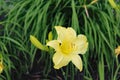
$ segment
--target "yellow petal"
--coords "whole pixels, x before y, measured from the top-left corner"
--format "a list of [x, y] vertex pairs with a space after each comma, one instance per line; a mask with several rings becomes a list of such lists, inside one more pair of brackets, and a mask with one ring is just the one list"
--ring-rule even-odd
[[33, 45], [42, 50], [44, 50], [48, 51], [48, 48], [46, 46], [42, 45], [43, 44], [36, 39], [38, 38], [33, 37], [35, 36], [30, 35], [30, 41], [31, 41]]
[[58, 40], [62, 40], [61, 41], [63, 40], [65, 36], [64, 36], [66, 33], [66, 28], [61, 26], [55, 26], [55, 28], [57, 32], [58, 36]]
[[60, 49], [59, 45], [61, 44], [57, 41], [59, 40], [51, 40], [53, 41], [49, 41], [47, 44], [47, 46], [49, 46], [53, 48], [57, 51], [61, 50]]
[[68, 27], [66, 31], [66, 34], [64, 40], [73, 41], [76, 37], [76, 33], [74, 29], [69, 27]]
[[71, 40], [75, 38], [76, 37], [76, 33], [75, 30], [69, 27], [67, 28], [59, 26], [55, 26], [55, 28], [57, 32], [58, 36], [58, 40], [62, 40], [61, 41], [68, 39], [66, 40]]
[[4, 66], [3, 65], [1, 61], [0, 64], [0, 73], [4, 72], [3, 71]]
[[78, 55], [72, 55], [72, 62], [81, 72], [83, 68], [81, 57]]
[[83, 54], [87, 51], [88, 45], [88, 44], [86, 36], [82, 35], [78, 35], [78, 36], [74, 42], [75, 46], [74, 53]]
[[56, 69], [58, 69], [64, 66], [66, 66], [70, 61], [72, 59], [67, 56], [65, 56], [60, 52], [56, 52], [53, 57], [54, 67]]
[[120, 53], [120, 46], [118, 46], [115, 50], [116, 58]]

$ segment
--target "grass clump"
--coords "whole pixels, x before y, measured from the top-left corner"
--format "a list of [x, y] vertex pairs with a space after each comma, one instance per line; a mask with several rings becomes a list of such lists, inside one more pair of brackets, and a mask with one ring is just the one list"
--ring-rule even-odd
[[[78, 73], [83, 80], [85, 79], [92, 80], [96, 79], [105, 80], [116, 80], [120, 78], [119, 74], [118, 74], [120, 70], [119, 57], [119, 55], [117, 59], [115, 56], [114, 51], [117, 46], [120, 45], [120, 15], [119, 7], [117, 10], [111, 6], [111, 5], [108, 0], [100, 0], [102, 1], [96, 0], [88, 0], [90, 1], [84, 0], [67, 0], [69, 1], [61, 0], [48, 0], [50, 1], [42, 0], [19, 0], [15, 2], [15, 1], [11, 0], [11, 2], [7, 3], [3, 0], [1, 0], [0, 4], [0, 16], [4, 14], [4, 18], [1, 20], [0, 18], [0, 49], [2, 53], [5, 66], [6, 66], [5, 69], [1, 75], [2, 78], [8, 80], [21, 79], [21, 75], [29, 73], [34, 72], [33, 69], [37, 67], [34, 66], [38, 66], [38, 68], [41, 68], [39, 64], [42, 64], [42, 68], [41, 75], [45, 78], [58, 79], [58, 75], [61, 79], [69, 80], [67, 79], [76, 80], [80, 78], [75, 76], [77, 75], [78, 77]], [[33, 35], [37, 37], [41, 43], [45, 45], [48, 34], [52, 29], [53, 36], [57, 36], [55, 31], [53, 27], [57, 25], [66, 26], [70, 26], [76, 30], [77, 34], [84, 34], [87, 36], [89, 43], [89, 48], [87, 53], [82, 57], [83, 59], [83, 64], [84, 68], [83, 72], [79, 73], [76, 69], [71, 63], [66, 67], [59, 70], [57, 70], [53, 69], [53, 63], [52, 63], [50, 55], [46, 52], [37, 49], [31, 44], [29, 39], [30, 35]], [[119, 1], [118, 2], [114, 2], [119, 5]], [[10, 6], [5, 6], [10, 3]], [[51, 75], [49, 74], [55, 74], [56, 76]], [[13, 73], [17, 75], [13, 75], [10, 73]], [[16, 76], [17, 77], [12, 77], [12, 76]], [[38, 57], [35, 56], [37, 55]]]

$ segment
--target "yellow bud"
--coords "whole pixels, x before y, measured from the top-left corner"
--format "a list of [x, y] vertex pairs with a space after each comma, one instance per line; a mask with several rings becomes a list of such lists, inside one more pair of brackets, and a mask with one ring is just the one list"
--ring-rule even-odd
[[48, 35], [48, 39], [49, 41], [52, 40], [53, 36], [51, 30]]
[[44, 45], [38, 40], [36, 39], [38, 38], [33, 37], [35, 36], [30, 35], [30, 40], [33, 45], [42, 50], [48, 51], [48, 47]]

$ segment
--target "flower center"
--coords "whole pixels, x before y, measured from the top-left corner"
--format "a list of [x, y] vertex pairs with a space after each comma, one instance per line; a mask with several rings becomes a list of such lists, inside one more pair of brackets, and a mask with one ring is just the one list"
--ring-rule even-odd
[[61, 50], [64, 54], [70, 54], [74, 49], [75, 48], [75, 44], [69, 41], [63, 41], [61, 45], [60, 44]]

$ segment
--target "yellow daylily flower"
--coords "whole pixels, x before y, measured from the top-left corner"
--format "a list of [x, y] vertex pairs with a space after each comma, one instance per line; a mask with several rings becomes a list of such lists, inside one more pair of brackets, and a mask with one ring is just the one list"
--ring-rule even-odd
[[3, 71], [4, 67], [2, 62], [0, 62], [0, 75]]
[[67, 65], [71, 60], [73, 64], [74, 64], [81, 72], [83, 68], [82, 63], [81, 56], [80, 58], [79, 54], [85, 54], [87, 50], [88, 46], [88, 44], [86, 36], [85, 36], [81, 34], [77, 36], [75, 30], [69, 27], [67, 28], [60, 26], [55, 26], [55, 28], [57, 32], [58, 36], [57, 40], [53, 40], [48, 42], [47, 45], [55, 49], [56, 52], [53, 56], [53, 61], [55, 70], [56, 69], [58, 69], [62, 67]]
[[3, 58], [1, 52], [0, 53], [0, 75], [3, 71], [4, 67], [3, 62]]
[[120, 46], [118, 46], [115, 50], [116, 58], [120, 53]]

